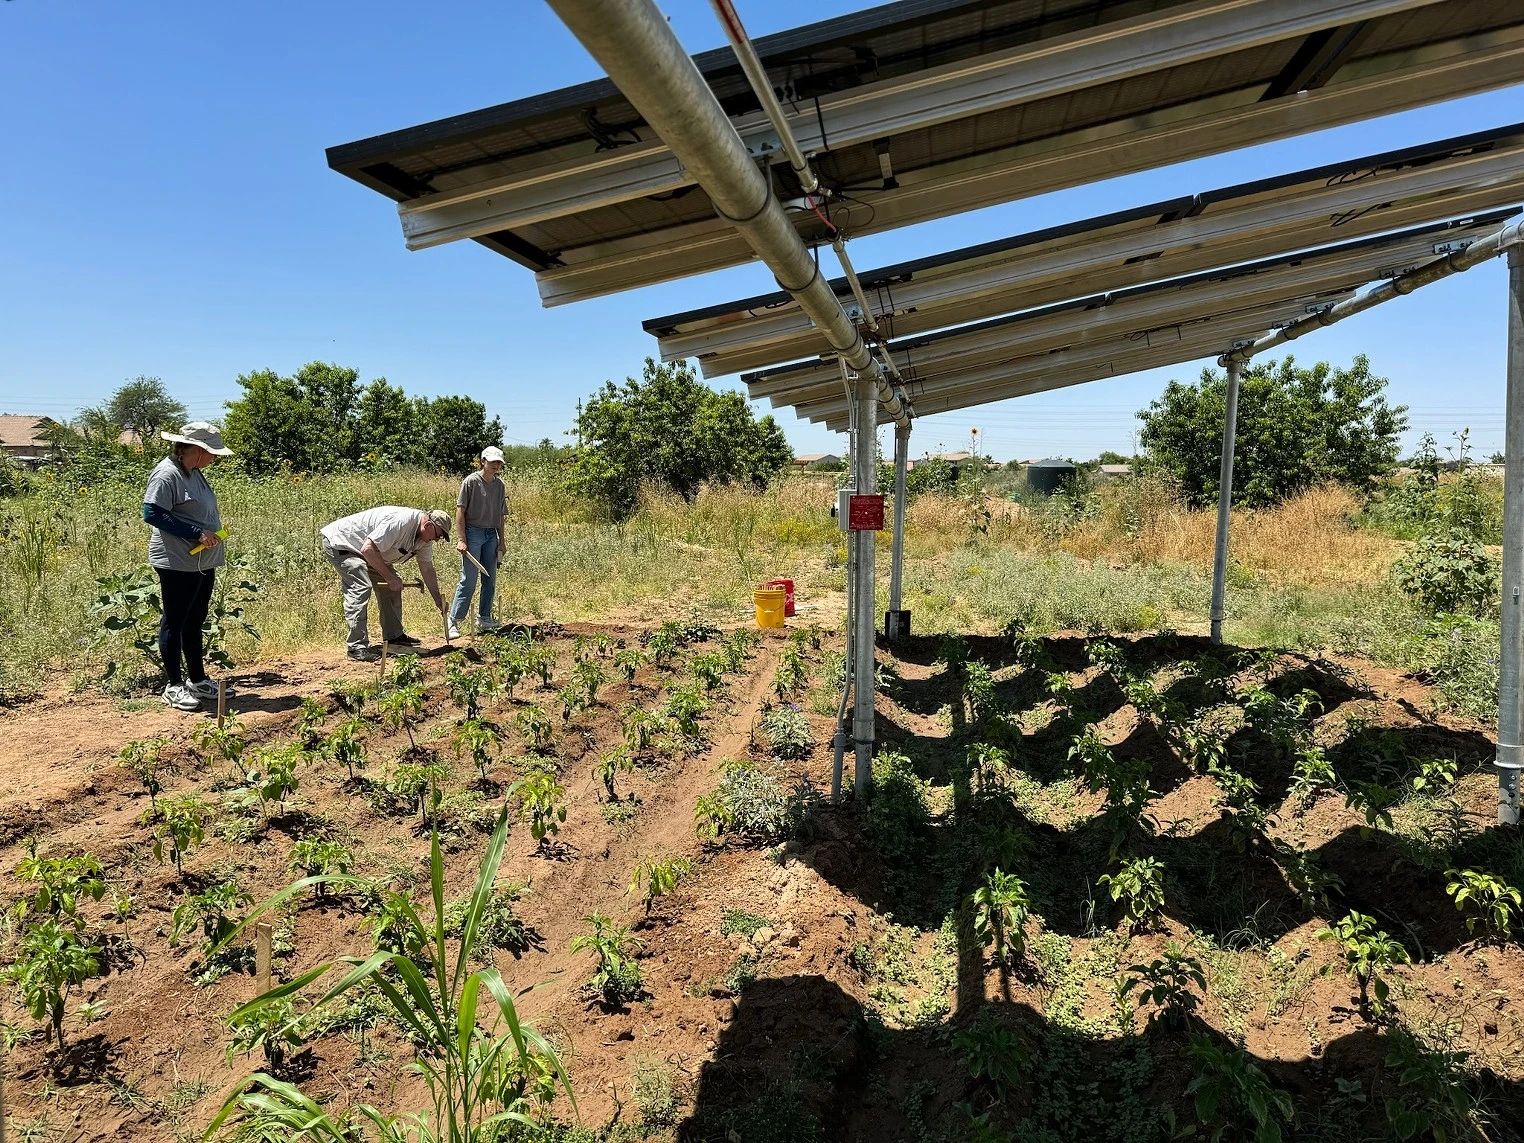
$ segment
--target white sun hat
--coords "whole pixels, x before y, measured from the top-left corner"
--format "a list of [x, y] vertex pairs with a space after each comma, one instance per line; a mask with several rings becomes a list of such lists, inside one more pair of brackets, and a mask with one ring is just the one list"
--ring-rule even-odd
[[217, 456], [232, 456], [232, 450], [225, 447], [220, 429], [217, 425], [207, 422], [191, 422], [183, 425], [178, 433], [161, 430], [160, 437], [166, 441], [196, 445]]

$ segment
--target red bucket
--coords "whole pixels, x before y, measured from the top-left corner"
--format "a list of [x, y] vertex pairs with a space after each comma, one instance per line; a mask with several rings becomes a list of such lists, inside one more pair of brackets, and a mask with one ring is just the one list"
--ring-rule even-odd
[[795, 613], [795, 600], [794, 581], [790, 579], [774, 579], [766, 582], [765, 586], [771, 588], [782, 588], [785, 592], [785, 617], [793, 617]]

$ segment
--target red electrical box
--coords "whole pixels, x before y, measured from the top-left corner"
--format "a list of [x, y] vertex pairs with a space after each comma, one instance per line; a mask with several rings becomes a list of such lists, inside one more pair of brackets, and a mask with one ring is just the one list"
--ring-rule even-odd
[[885, 497], [880, 494], [853, 495], [849, 499], [849, 531], [883, 531], [885, 527]]

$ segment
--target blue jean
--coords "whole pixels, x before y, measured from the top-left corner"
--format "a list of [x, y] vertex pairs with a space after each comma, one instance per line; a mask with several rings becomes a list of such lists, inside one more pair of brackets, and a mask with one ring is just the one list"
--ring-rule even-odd
[[[498, 561], [498, 530], [466, 526], [465, 538], [469, 551], [490, 573], [481, 584], [478, 617], [490, 620], [495, 591], [496, 571]], [[461, 578], [454, 594], [450, 614], [451, 622], [458, 625], [465, 618], [480, 575], [470, 561], [463, 559]]]

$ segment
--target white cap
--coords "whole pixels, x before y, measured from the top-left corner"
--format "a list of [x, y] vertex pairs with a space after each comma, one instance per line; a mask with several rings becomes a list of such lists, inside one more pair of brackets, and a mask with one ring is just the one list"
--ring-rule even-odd
[[481, 451], [481, 460], [484, 462], [496, 461], [501, 463], [504, 459], [503, 453], [499, 447], [495, 446], [488, 446]]

